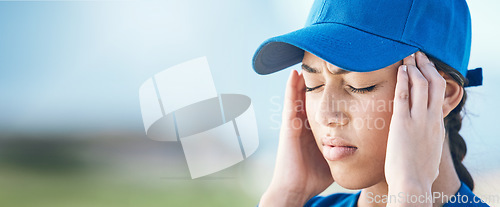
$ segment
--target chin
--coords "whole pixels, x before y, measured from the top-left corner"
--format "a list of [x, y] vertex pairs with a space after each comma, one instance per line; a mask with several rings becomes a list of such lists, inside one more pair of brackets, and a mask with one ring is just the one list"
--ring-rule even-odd
[[334, 169], [331, 168], [332, 178], [333, 176], [334, 181], [342, 187], [351, 190], [358, 190], [370, 187], [384, 180], [383, 173], [382, 171], [382, 176], [378, 176], [377, 174], [372, 171], [362, 172], [354, 170]]
[[368, 183], [366, 182], [361, 182], [360, 179], [356, 179], [346, 180], [341, 179], [337, 180], [335, 177], [335, 182], [345, 189], [354, 190], [359, 190], [370, 187], [374, 185], [379, 182]]

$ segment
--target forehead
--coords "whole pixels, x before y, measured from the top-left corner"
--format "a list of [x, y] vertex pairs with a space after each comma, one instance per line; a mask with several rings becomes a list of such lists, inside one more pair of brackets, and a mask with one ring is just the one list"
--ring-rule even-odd
[[[368, 72], [357, 72], [345, 70], [332, 64], [309, 52], [305, 51], [302, 63], [302, 68], [304, 72], [318, 74], [322, 73], [325, 69], [329, 71], [332, 75], [351, 74], [369, 75], [378, 73], [384, 71], [391, 71], [402, 65], [402, 61], [397, 62], [384, 68]], [[393, 70], [396, 71], [398, 70]]]
[[322, 73], [323, 70], [326, 69], [331, 73], [334, 74], [346, 74], [351, 72], [346, 70], [345, 70], [334, 65], [306, 51], [305, 50], [302, 65], [302, 69], [307, 72], [312, 73]]

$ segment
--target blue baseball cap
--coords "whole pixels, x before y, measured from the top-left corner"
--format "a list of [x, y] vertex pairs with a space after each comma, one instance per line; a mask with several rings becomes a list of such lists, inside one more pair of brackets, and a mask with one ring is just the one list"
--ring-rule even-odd
[[358, 72], [367, 72], [381, 69], [397, 62], [419, 50], [443, 62], [457, 70], [468, 79], [468, 86], [482, 85], [482, 69], [467, 70], [470, 55], [471, 45], [471, 19], [469, 10], [465, 0], [325, 0], [315, 0], [304, 28], [279, 36], [268, 39], [258, 48], [253, 58], [253, 69], [260, 74], [270, 74], [301, 62], [305, 51], [309, 52], [328, 62], [346, 70]]

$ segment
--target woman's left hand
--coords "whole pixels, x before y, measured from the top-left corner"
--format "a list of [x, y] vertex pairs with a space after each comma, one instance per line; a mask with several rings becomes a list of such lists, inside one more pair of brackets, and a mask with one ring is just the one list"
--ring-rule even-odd
[[[421, 195], [431, 193], [431, 187], [439, 173], [439, 167], [445, 136], [445, 132], [442, 107], [444, 102], [446, 83], [443, 77], [439, 74], [434, 65], [421, 51], [404, 59], [403, 65], [399, 67], [395, 92], [393, 114], [391, 120], [388, 138], [385, 165], [385, 174], [386, 180], [389, 186], [389, 195], [397, 195], [402, 192], [406, 194]], [[416, 204], [420, 206], [423, 204]]]

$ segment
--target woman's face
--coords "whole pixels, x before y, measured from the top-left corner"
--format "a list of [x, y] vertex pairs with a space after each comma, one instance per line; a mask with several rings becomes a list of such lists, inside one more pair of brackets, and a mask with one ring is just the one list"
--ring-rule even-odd
[[384, 181], [384, 165], [387, 139], [392, 112], [393, 100], [397, 74], [397, 67], [402, 64], [399, 62], [385, 68], [370, 72], [348, 72], [333, 65], [310, 53], [305, 52], [302, 71], [307, 89], [306, 96], [306, 110], [309, 123], [319, 148], [328, 163], [335, 182], [346, 188], [353, 189], [359, 189], [369, 187], [380, 182]]

